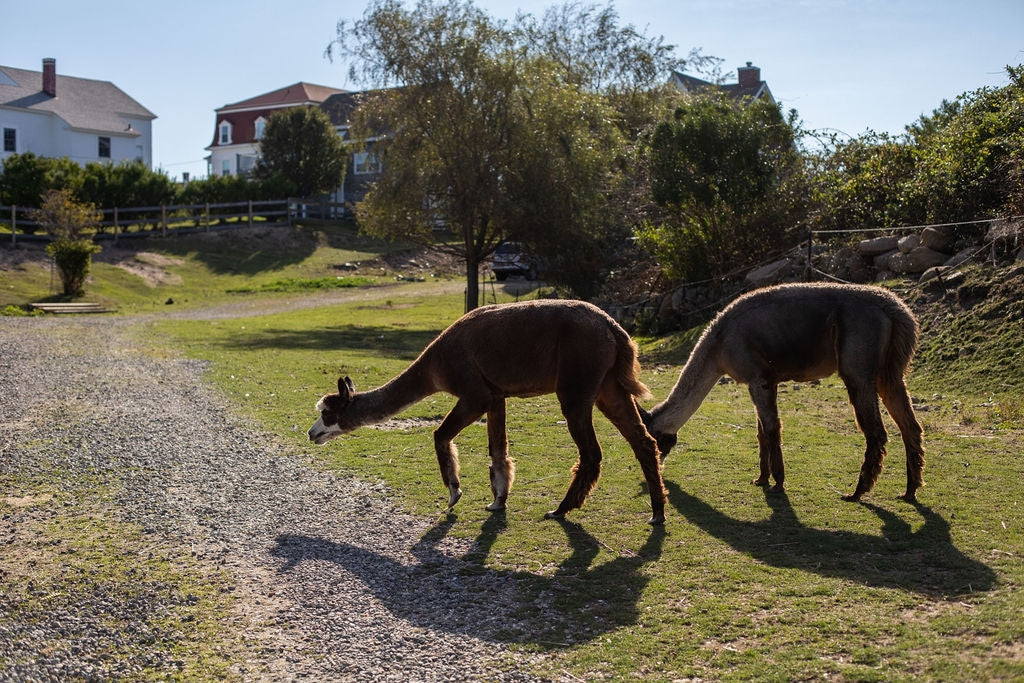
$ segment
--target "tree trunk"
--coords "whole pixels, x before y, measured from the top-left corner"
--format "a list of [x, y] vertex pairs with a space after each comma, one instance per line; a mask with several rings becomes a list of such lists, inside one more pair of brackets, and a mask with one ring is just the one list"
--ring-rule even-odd
[[471, 257], [467, 255], [466, 262], [466, 287], [465, 310], [467, 313], [477, 307], [479, 302], [479, 259], [474, 256]]

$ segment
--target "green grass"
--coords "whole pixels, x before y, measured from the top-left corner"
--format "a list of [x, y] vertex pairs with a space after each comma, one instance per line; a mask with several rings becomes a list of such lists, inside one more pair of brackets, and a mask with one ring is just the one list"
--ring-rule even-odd
[[[206, 307], [230, 300], [241, 300], [261, 295], [321, 289], [388, 281], [378, 272], [346, 273], [338, 280], [340, 266], [361, 263], [385, 254], [393, 247], [358, 235], [351, 226], [337, 226], [242, 230], [138, 240], [124, 240], [120, 246], [103, 241], [104, 252], [94, 258], [84, 300], [98, 302], [126, 313], [166, 310], [171, 300], [176, 310]], [[5, 270], [0, 268], [0, 307], [60, 299], [60, 280], [46, 260], [36, 259]], [[148, 267], [160, 277], [154, 279], [107, 262], [115, 254], [124, 257], [130, 265]], [[122, 251], [128, 247], [137, 254]]]
[[[923, 405], [929, 463], [917, 506], [896, 500], [905, 485], [902, 448], [893, 426], [889, 465], [863, 505], [839, 500], [855, 483], [864, 447], [839, 380], [784, 387], [779, 408], [786, 423], [787, 495], [771, 495], [748, 483], [756, 474], [755, 418], [744, 388], [733, 384], [718, 386], [684, 430], [664, 469], [670, 496], [667, 526], [653, 531], [646, 525], [649, 501], [638, 466], [624, 441], [601, 416], [594, 418], [605, 453], [603, 477], [587, 504], [564, 524], [541, 519], [564, 495], [575, 451], [552, 396], [509, 401], [509, 440], [519, 470], [505, 516], [490, 516], [485, 427], [474, 424], [459, 437], [465, 494], [452, 518], [445, 515], [445, 492], [437, 472], [430, 431], [454, 403], [448, 395], [433, 396], [406, 411], [410, 427], [389, 432], [364, 428], [319, 448], [306, 443], [305, 432], [316, 416], [312, 404], [345, 373], [362, 389], [378, 386], [399, 372], [461, 311], [461, 298], [453, 295], [401, 298], [239, 320], [158, 322], [146, 332], [193, 356], [213, 361], [210, 377], [242, 412], [282, 438], [289, 448], [315, 456], [326, 467], [389, 484], [402, 508], [439, 520], [424, 542], [446, 535], [474, 540], [464, 570], [493, 572], [519, 580], [522, 611], [504, 636], [510, 643], [549, 654], [544, 674], [556, 676], [671, 679], [784, 680], [833, 677], [862, 680], [1012, 679], [1024, 676], [1024, 592], [1024, 522], [1022, 432], [1011, 423], [971, 418], [989, 398], [951, 388]], [[648, 361], [644, 377], [657, 396], [664, 396], [676, 379], [687, 341], [664, 339], [644, 343]], [[940, 381], [919, 385], [911, 378], [912, 391], [932, 396]]]

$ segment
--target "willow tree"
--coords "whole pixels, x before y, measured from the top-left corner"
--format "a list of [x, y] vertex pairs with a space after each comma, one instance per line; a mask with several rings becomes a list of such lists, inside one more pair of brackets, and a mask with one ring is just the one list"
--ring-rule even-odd
[[[382, 237], [408, 239], [456, 254], [466, 265], [467, 311], [478, 303], [478, 268], [503, 239], [517, 239], [562, 255], [580, 239], [599, 233], [609, 221], [608, 200], [623, 149], [622, 119], [610, 99], [593, 87], [592, 70], [578, 68], [589, 58], [580, 42], [561, 43], [540, 39], [560, 30], [555, 15], [543, 23], [522, 15], [512, 24], [493, 19], [466, 0], [421, 0], [410, 10], [397, 0], [376, 0], [355, 23], [342, 22], [327, 53], [349, 59], [351, 77], [357, 82], [390, 87], [368, 93], [354, 114], [355, 137], [373, 140], [384, 171], [356, 210], [363, 229]], [[456, 239], [446, 242], [435, 238], [440, 224], [451, 230]], [[558, 44], [562, 53], [548, 48]]]

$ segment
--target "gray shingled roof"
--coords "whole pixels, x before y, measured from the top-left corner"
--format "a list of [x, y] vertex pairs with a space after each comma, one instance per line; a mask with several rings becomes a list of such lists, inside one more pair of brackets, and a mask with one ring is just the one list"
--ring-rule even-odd
[[125, 93], [111, 82], [64, 76], [58, 73], [56, 77], [56, 98], [42, 92], [42, 72], [0, 66], [0, 107], [14, 108], [56, 115], [69, 124], [73, 129], [124, 134], [127, 124], [124, 117], [139, 119], [155, 119], [155, 115]]

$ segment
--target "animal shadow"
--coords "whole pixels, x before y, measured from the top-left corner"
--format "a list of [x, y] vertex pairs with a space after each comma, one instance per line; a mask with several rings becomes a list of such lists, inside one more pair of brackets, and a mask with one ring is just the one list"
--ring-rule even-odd
[[[327, 561], [358, 577], [374, 595], [394, 616], [422, 627], [499, 642], [530, 643], [550, 650], [587, 642], [624, 625], [636, 623], [639, 616], [637, 604], [649, 579], [641, 569], [660, 557], [665, 536], [663, 527], [653, 527], [644, 545], [637, 552], [624, 551], [610, 561], [593, 565], [602, 544], [573, 521], [558, 520], [569, 541], [572, 553], [547, 576], [523, 570], [492, 569], [484, 562], [506, 524], [505, 512], [497, 512], [485, 522], [469, 550], [456, 558], [437, 549], [455, 524], [454, 515], [430, 528], [411, 550], [417, 562], [406, 564], [389, 556], [348, 543], [301, 535], [283, 535], [277, 538], [272, 553], [285, 561], [279, 573], [286, 574], [303, 561]], [[445, 609], [439, 609], [436, 598], [424, 603], [423, 595], [444, 596]]]
[[893, 587], [937, 598], [989, 590], [995, 586], [996, 576], [991, 568], [965, 555], [951, 541], [949, 522], [927, 506], [915, 502], [914, 507], [925, 523], [916, 531], [900, 516], [870, 503], [862, 502], [862, 506], [872, 511], [883, 523], [880, 535], [808, 527], [800, 521], [785, 493], [765, 492], [765, 500], [772, 512], [767, 520], [752, 522], [732, 518], [666, 480], [670, 504], [693, 524], [737, 550], [771, 566], [799, 569], [825, 576], [847, 579], [874, 587]]

